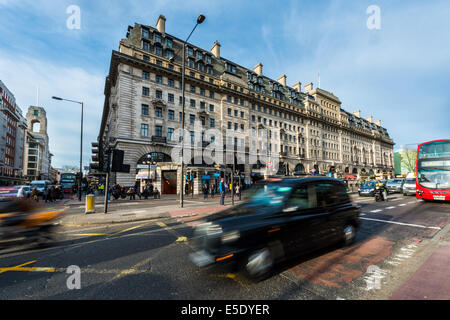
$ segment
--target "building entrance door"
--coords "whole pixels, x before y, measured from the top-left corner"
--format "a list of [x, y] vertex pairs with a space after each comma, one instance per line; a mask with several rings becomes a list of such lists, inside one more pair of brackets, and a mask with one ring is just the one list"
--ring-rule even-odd
[[162, 194], [177, 194], [177, 172], [176, 170], [174, 171], [162, 171]]

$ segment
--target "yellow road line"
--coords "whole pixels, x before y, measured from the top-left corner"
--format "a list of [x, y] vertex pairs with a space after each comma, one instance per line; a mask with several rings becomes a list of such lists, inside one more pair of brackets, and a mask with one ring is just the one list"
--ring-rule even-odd
[[17, 266], [12, 267], [0, 268], [0, 274], [9, 271], [22, 271], [41, 272], [54, 272], [55, 270], [55, 268], [42, 267], [24, 267], [24, 266], [32, 264], [38, 261], [36, 260], [28, 262]]
[[68, 235], [79, 236], [105, 236], [108, 234], [102, 233], [82, 233], [80, 234], [70, 234]]
[[144, 226], [145, 224], [141, 225], [140, 225], [128, 228], [115, 233], [109, 235], [109, 236], [113, 236], [119, 234], [129, 231], [139, 228]]

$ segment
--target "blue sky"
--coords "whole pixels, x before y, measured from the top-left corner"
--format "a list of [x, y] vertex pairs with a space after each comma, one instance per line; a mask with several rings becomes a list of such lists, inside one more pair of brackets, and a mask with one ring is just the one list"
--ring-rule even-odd
[[[136, 22], [154, 25], [160, 13], [166, 16], [166, 32], [180, 38], [185, 38], [193, 27], [197, 16], [202, 13], [208, 18], [194, 33], [189, 41], [208, 50], [217, 39], [221, 44], [221, 56], [251, 69], [261, 61], [264, 66], [264, 75], [275, 79], [286, 73], [288, 86], [300, 80], [303, 85], [312, 82], [317, 87], [319, 71], [321, 78], [321, 88], [332, 92], [341, 99], [343, 108], [350, 112], [360, 110], [363, 117], [374, 116], [387, 128], [398, 149], [401, 145], [412, 144], [439, 138], [450, 138], [450, 18], [450, 4], [449, 0], [437, 1], [362, 0], [354, 1], [272, 1], [158, 0], [132, 1], [0, 0], [0, 78], [15, 95], [17, 102], [25, 113], [29, 106], [36, 104], [36, 88], [39, 87], [39, 104], [47, 110], [50, 147], [54, 157], [52, 166], [77, 165], [79, 158], [80, 111], [78, 105], [50, 100], [53, 95], [85, 102], [84, 145], [84, 165], [88, 165], [90, 158], [90, 143], [97, 139], [104, 100], [104, 82], [109, 69], [111, 51], [117, 49], [120, 40], [125, 36], [128, 26]], [[70, 15], [65, 12], [71, 4], [81, 8], [81, 29], [69, 30], [65, 24]], [[365, 12], [371, 4], [380, 7], [381, 29], [369, 30], [366, 24], [371, 15]]]

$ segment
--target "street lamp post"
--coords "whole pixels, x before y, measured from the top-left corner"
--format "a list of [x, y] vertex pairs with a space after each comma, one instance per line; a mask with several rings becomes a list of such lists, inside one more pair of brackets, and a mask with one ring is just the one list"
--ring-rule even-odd
[[151, 156], [149, 153], [147, 156], [148, 171], [148, 175], [147, 186], [151, 185], [150, 184], [150, 168], [151, 160]]
[[82, 156], [83, 136], [83, 120], [84, 104], [83, 102], [75, 101], [53, 96], [52, 99], [62, 101], [67, 101], [69, 102], [81, 104], [81, 127], [80, 146], [80, 178], [78, 184], [78, 197], [80, 202], [81, 200], [81, 183], [83, 175], [82, 170]]
[[181, 172], [180, 195], [180, 206], [183, 207], [184, 205], [183, 189], [184, 187], [184, 147], [185, 141], [184, 137], [185, 121], [185, 62], [186, 48], [186, 44], [189, 39], [198, 25], [204, 22], [206, 16], [200, 14], [197, 20], [196, 24], [187, 38], [184, 42], [183, 45], [182, 68], [182, 134], [183, 134], [181, 154]]

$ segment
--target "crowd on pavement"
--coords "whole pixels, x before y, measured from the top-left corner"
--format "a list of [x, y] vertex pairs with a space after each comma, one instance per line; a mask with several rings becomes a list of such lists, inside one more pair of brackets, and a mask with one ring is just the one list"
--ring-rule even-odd
[[36, 187], [33, 188], [30, 193], [22, 196], [19, 193], [18, 197], [22, 197], [35, 200], [34, 201], [39, 202], [41, 196], [42, 200], [46, 202], [44, 203], [51, 202], [55, 202], [64, 198], [64, 195], [61, 188], [58, 186], [52, 186], [48, 188], [45, 188], [42, 194], [39, 194], [39, 193]]

